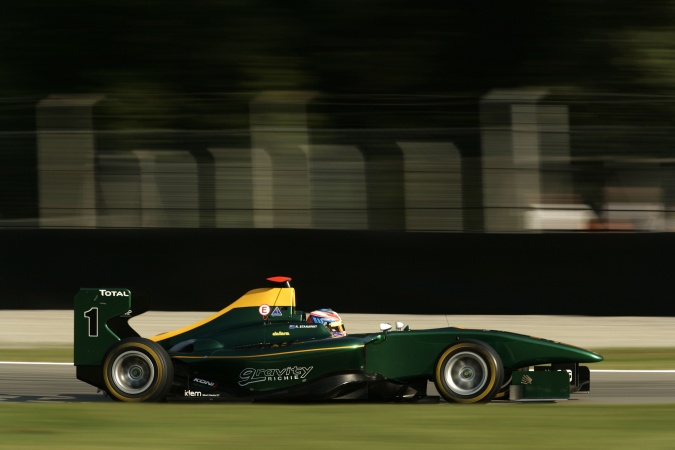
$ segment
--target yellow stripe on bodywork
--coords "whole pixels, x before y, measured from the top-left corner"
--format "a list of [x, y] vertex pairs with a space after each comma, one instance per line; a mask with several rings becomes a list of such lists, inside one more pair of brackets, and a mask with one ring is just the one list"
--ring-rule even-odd
[[222, 310], [202, 320], [176, 330], [151, 337], [149, 339], [156, 342], [161, 341], [192, 330], [208, 323], [226, 314], [235, 308], [258, 307], [266, 303], [272, 307], [295, 307], [295, 301], [294, 288], [261, 288], [249, 291], [237, 300]]
[[173, 359], [240, 359], [259, 358], [293, 354], [323, 351], [339, 350], [361, 348], [365, 346], [362, 344], [356, 344], [358, 345], [353, 345], [337, 347], [320, 348], [312, 349], [298, 350], [274, 353], [253, 355], [224, 356], [172, 356]]

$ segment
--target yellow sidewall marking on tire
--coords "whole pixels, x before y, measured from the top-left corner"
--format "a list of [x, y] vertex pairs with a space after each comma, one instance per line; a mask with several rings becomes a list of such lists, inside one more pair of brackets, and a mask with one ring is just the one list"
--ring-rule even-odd
[[123, 401], [134, 402], [140, 402], [145, 400], [151, 396], [155, 392], [157, 384], [162, 378], [163, 374], [159, 356], [153, 349], [142, 343], [126, 343], [117, 348], [114, 353], [119, 356], [122, 351], [127, 348], [132, 347], [139, 349], [145, 350], [153, 361], [157, 370], [157, 374], [151, 388], [149, 388], [147, 395], [139, 397], [127, 397], [119, 395], [115, 388], [114, 389], [108, 375], [109, 366], [112, 358], [112, 354], [107, 357], [104, 366], [104, 380], [110, 394]]
[[439, 359], [439, 364], [437, 364], [435, 376], [438, 381], [438, 387], [444, 392], [446, 396], [453, 398], [453, 400], [459, 403], [471, 403], [478, 402], [484, 398], [492, 389], [496, 380], [496, 368], [491, 358], [485, 358], [490, 370], [490, 377], [487, 386], [479, 396], [469, 399], [459, 398], [454, 394], [449, 393], [446, 389], [443, 380], [442, 374], [445, 359], [449, 354], [462, 349], [469, 349], [481, 356], [485, 356], [480, 351], [480, 347], [469, 343], [462, 344], [458, 344], [445, 350]]

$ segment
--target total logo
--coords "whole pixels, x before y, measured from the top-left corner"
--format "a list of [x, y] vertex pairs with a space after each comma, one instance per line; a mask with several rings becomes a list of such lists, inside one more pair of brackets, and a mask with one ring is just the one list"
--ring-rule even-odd
[[129, 297], [128, 293], [124, 291], [112, 291], [101, 289], [99, 289], [99, 291], [102, 296], [109, 297], [113, 296], [120, 297]]

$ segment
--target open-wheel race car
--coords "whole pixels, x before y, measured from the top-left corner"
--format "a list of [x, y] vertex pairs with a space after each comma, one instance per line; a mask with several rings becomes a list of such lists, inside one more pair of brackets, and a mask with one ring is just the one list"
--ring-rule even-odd
[[347, 333], [337, 314], [330, 310], [308, 313], [296, 309], [295, 291], [287, 277], [271, 277], [269, 287], [252, 290], [217, 313], [187, 327], [147, 338], [140, 337], [127, 322], [135, 316], [131, 303], [131, 292], [126, 289], [81, 289], [75, 297], [74, 318], [74, 360], [78, 379], [104, 390], [112, 399], [131, 402], [170, 400], [174, 399], [286, 401], [317, 401], [339, 399], [386, 401], [414, 401], [426, 398], [430, 380], [442, 398], [450, 402], [467, 403], [489, 402], [494, 399], [521, 401], [569, 399], [571, 392], [589, 392], [591, 371], [579, 364], [603, 361], [600, 354], [558, 342], [509, 332], [451, 327], [412, 331], [409, 326], [383, 324], [377, 332], [362, 334]]

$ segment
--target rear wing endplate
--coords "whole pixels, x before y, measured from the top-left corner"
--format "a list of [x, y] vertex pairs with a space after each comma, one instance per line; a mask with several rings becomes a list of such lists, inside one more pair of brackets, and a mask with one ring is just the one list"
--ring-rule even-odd
[[81, 288], [74, 298], [74, 365], [100, 365], [108, 349], [117, 342], [124, 338], [139, 335], [128, 325], [128, 320], [135, 315], [131, 308], [131, 292], [127, 289], [115, 289]]

